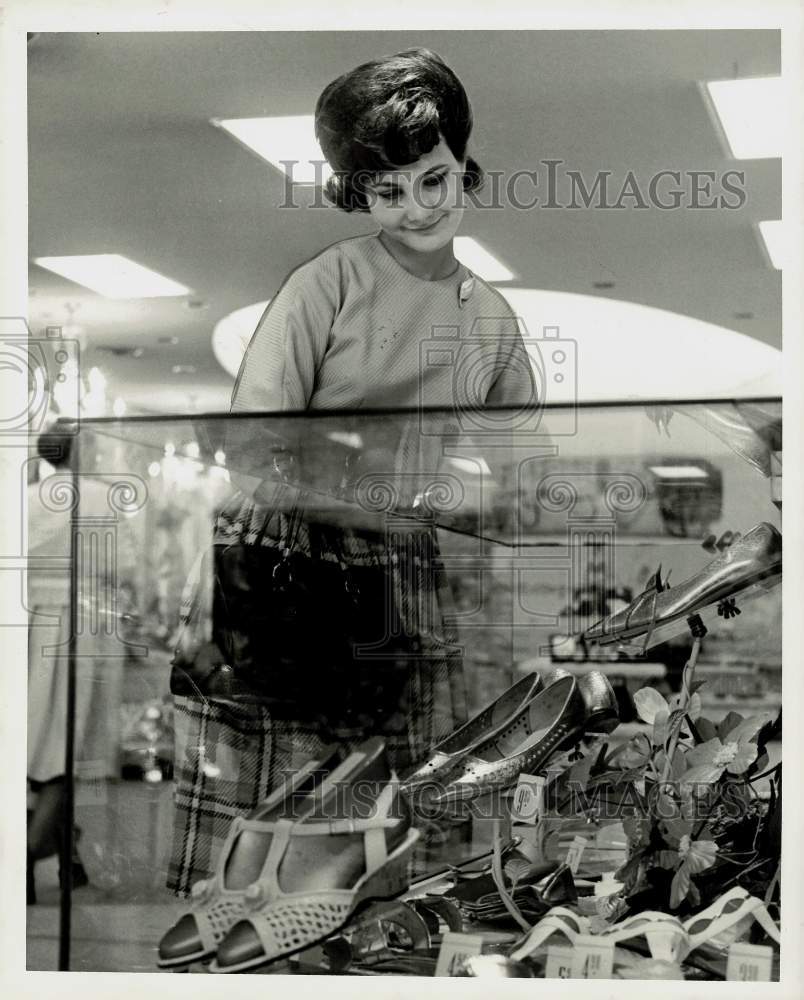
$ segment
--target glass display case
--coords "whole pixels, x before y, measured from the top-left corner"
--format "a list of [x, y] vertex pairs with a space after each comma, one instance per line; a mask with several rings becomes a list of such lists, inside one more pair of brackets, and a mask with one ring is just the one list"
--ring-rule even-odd
[[[87, 420], [62, 428], [70, 460], [36, 464], [29, 475], [30, 726], [47, 753], [65, 763], [60, 850], [29, 861], [28, 969], [72, 970], [550, 975], [549, 936], [532, 937], [555, 906], [618, 929], [629, 915], [663, 909], [689, 946], [689, 920], [732, 890], [755, 899], [750, 867], [769, 884], [778, 865], [770, 830], [781, 771], [781, 401], [761, 399], [551, 406], [540, 412], [358, 411]], [[620, 806], [567, 808], [560, 783], [584, 762], [587, 791], [602, 773], [646, 796], [659, 780], [684, 780], [672, 760], [676, 749], [695, 754], [688, 769], [710, 767], [709, 790], [737, 787], [768, 846], [735, 867], [711, 812], [664, 845], [672, 893], [652, 896], [627, 867], [644, 848], [633, 812]], [[447, 934], [480, 934], [483, 961], [447, 961]], [[682, 965], [686, 977], [722, 978], [726, 958], [710, 946], [708, 957]], [[682, 877], [695, 843], [716, 845], [702, 872]], [[487, 883], [443, 885], [461, 867]], [[669, 822], [687, 823], [681, 795]], [[771, 924], [778, 895], [762, 902]], [[680, 970], [682, 951], [663, 957]]]

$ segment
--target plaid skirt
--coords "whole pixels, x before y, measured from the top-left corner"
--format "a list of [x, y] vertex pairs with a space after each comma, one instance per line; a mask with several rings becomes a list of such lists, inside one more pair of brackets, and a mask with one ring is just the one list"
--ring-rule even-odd
[[[422, 760], [432, 747], [467, 718], [462, 653], [454, 626], [448, 622], [451, 598], [432, 527], [398, 525], [384, 537], [365, 535], [352, 531], [321, 527], [256, 509], [253, 501], [243, 500], [240, 506], [230, 507], [217, 517], [215, 542], [236, 541], [287, 547], [306, 555], [315, 550], [318, 558], [335, 560], [343, 566], [376, 567], [387, 574], [389, 598], [411, 653], [406, 664], [406, 682], [399, 713], [385, 721], [380, 732], [348, 730], [323, 732], [313, 722], [273, 717], [269, 708], [258, 702], [231, 703], [175, 694], [175, 814], [172, 850], [168, 865], [167, 887], [180, 897], [188, 895], [193, 882], [211, 876], [232, 819], [250, 812], [291, 773], [318, 756], [323, 746], [335, 739], [348, 751], [372, 735], [384, 737], [392, 766], [400, 775]], [[354, 657], [355, 686], [367, 660]]]

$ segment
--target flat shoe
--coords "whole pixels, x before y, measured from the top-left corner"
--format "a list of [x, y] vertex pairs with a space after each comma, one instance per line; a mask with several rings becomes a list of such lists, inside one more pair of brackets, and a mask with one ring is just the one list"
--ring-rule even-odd
[[449, 775], [442, 791], [434, 793], [434, 801], [440, 805], [474, 799], [484, 794], [504, 789], [514, 784], [522, 772], [536, 775], [553, 754], [577, 742], [589, 726], [613, 728], [617, 718], [615, 694], [601, 672], [591, 671], [577, 680], [570, 675], [562, 676], [536, 695], [512, 723], [493, 738], [476, 747], [471, 754], [463, 758], [457, 769]]
[[453, 769], [460, 757], [471, 751], [473, 747], [492, 737], [514, 719], [543, 686], [539, 673], [532, 673], [523, 677], [490, 704], [442, 741], [433, 749], [429, 758], [403, 781], [401, 787], [404, 792], [412, 791], [414, 786], [436, 781], [448, 771]]

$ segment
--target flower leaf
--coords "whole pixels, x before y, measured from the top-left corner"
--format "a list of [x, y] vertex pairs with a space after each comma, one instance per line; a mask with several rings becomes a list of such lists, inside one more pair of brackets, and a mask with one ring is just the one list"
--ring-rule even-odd
[[761, 715], [749, 717], [730, 730], [728, 734], [728, 742], [735, 742], [742, 743], [751, 740], [768, 721], [773, 717], [771, 713], [762, 713]]
[[692, 694], [689, 704], [687, 708], [687, 713], [692, 721], [695, 722], [701, 717], [702, 705], [701, 697], [697, 692]]
[[743, 716], [733, 711], [729, 711], [717, 726], [718, 735], [722, 741], [725, 741], [726, 736], [738, 725], [743, 721]]
[[643, 721], [652, 725], [658, 712], [668, 710], [668, 706], [664, 697], [652, 687], [646, 687], [639, 690], [634, 694], [633, 699], [634, 705], [639, 716]]
[[672, 850], [664, 850], [656, 852], [654, 856], [655, 865], [667, 870], [672, 870], [676, 868], [679, 863], [679, 856], [677, 852]]
[[717, 737], [717, 730], [714, 724], [708, 718], [700, 717], [694, 720], [696, 732], [696, 742], [706, 742]]
[[665, 708], [657, 712], [654, 717], [653, 727], [653, 745], [660, 746], [664, 745], [669, 735], [668, 728], [668, 723], [670, 715], [669, 711]]

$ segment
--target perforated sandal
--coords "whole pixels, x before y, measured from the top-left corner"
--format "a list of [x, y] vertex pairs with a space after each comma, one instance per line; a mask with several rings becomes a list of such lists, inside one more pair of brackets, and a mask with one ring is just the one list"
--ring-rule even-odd
[[[319, 943], [344, 927], [353, 915], [368, 901], [393, 898], [408, 888], [407, 866], [409, 855], [419, 835], [411, 826], [407, 810], [400, 816], [393, 815], [394, 806], [401, 802], [398, 783], [392, 775], [375, 799], [369, 816], [362, 818], [309, 819], [295, 822], [280, 819], [273, 824], [273, 839], [262, 877], [245, 893], [251, 911], [229, 930], [209, 968], [212, 973], [240, 972], [283, 959]], [[357, 876], [341, 861], [351, 850], [360, 849], [362, 873]], [[302, 891], [286, 891], [286, 885], [307, 884]], [[321, 789], [325, 796], [335, 789], [328, 789], [326, 780]]]
[[324, 748], [317, 758], [305, 764], [286, 782], [255, 809], [248, 818], [238, 817], [233, 820], [221, 851], [212, 877], [195, 883], [191, 890], [191, 907], [162, 938], [159, 944], [157, 965], [161, 968], [176, 968], [211, 958], [230, 927], [247, 911], [244, 896], [249, 883], [236, 889], [227, 883], [227, 875], [243, 833], [258, 834], [259, 849], [267, 855], [273, 828], [268, 821], [291, 806], [295, 816], [301, 817], [311, 812], [317, 800], [313, 794], [327, 773], [348, 776], [347, 761], [337, 768], [341, 753], [335, 745]]

